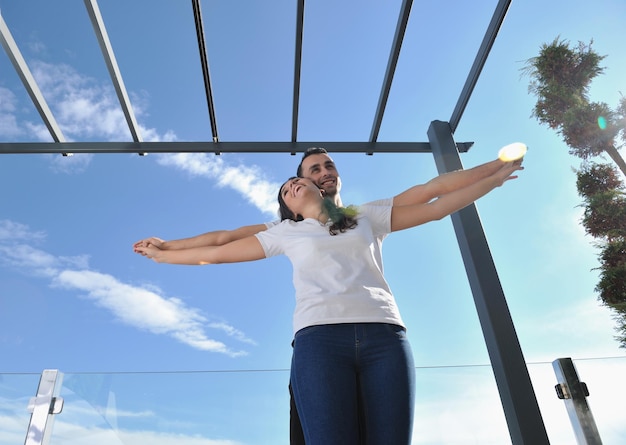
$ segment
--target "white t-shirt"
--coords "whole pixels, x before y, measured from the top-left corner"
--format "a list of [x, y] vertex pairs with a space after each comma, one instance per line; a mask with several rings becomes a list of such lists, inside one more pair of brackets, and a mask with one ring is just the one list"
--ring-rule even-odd
[[358, 226], [336, 235], [330, 235], [327, 227], [314, 218], [298, 222], [286, 220], [257, 235], [267, 257], [283, 254], [289, 258], [293, 266], [293, 282], [296, 293], [296, 305], [293, 322], [294, 333], [307, 326], [327, 324], [373, 322], [388, 323], [404, 326], [394, 297], [384, 277], [381, 251], [382, 241], [391, 230], [391, 199], [369, 203], [359, 207]]

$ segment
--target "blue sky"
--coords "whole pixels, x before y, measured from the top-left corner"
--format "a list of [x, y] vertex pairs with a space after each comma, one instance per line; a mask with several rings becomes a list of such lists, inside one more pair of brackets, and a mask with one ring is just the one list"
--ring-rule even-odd
[[[44, 368], [64, 371], [66, 407], [55, 423], [57, 440], [73, 444], [88, 443], [274, 444], [287, 443], [288, 396], [287, 391], [293, 300], [290, 265], [284, 257], [244, 264], [201, 267], [158, 265], [132, 253], [132, 243], [148, 235], [171, 239], [273, 219], [277, 186], [294, 172], [300, 157], [284, 154], [98, 155], [3, 155], [0, 164], [0, 445], [23, 441], [25, 407]], [[521, 140], [530, 147], [521, 176], [477, 203], [552, 444], [573, 444], [574, 438], [563, 402], [555, 398], [552, 360], [572, 356], [591, 393], [589, 401], [605, 444], [624, 443], [626, 428], [613, 403], [626, 395], [615, 381], [626, 372], [625, 354], [615, 341], [611, 313], [596, 301], [596, 248], [579, 224], [581, 213], [573, 169], [579, 165], [558, 136], [529, 117], [534, 102], [520, 68], [554, 37], [593, 43], [607, 69], [592, 85], [591, 98], [615, 106], [626, 88], [625, 5], [621, 0], [552, 2], [514, 1], [454, 137], [476, 145], [461, 158], [466, 168], [493, 159], [501, 146]], [[390, 236], [384, 246], [385, 270], [405, 320], [416, 358], [418, 391], [414, 444], [507, 444], [508, 434], [471, 294], [449, 218]], [[308, 2], [306, 6], [299, 132], [301, 141], [364, 141], [368, 139], [401, 1]], [[288, 141], [290, 136], [295, 1], [267, 2], [203, 1], [203, 16], [221, 141]], [[100, 8], [145, 141], [209, 141], [211, 137], [190, 3], [161, 1], [101, 2]], [[126, 141], [130, 138], [83, 2], [0, 1], [0, 11], [68, 141]], [[435, 3], [414, 2], [379, 141], [426, 141], [429, 122], [449, 119], [497, 2], [446, 1]], [[346, 205], [390, 196], [437, 174], [429, 154], [335, 154]], [[52, 141], [4, 51], [0, 55], [0, 142]]]

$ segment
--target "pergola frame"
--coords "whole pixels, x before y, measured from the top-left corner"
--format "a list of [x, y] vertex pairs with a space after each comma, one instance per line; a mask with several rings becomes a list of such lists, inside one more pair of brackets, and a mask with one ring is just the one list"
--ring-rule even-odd
[[[311, 146], [327, 146], [331, 152], [390, 153], [432, 153], [439, 172], [443, 173], [463, 168], [459, 154], [468, 150], [473, 143], [456, 143], [453, 136], [469, 100], [512, 0], [499, 0], [449, 122], [433, 121], [427, 131], [429, 142], [377, 142], [378, 136], [411, 9], [412, 0], [403, 0], [374, 120], [368, 142], [298, 141], [297, 131], [305, 1], [298, 0], [296, 22], [293, 104], [291, 142], [223, 142], [219, 140], [209, 67], [199, 0], [192, 0], [193, 10], [213, 141], [199, 142], [143, 142], [131, 106], [96, 0], [84, 0], [134, 142], [66, 142], [58, 126], [5, 23], [0, 14], [0, 40], [55, 142], [47, 143], [20, 143], [0, 142], [0, 154], [83, 153], [178, 153], [182, 152], [237, 153], [299, 153]], [[543, 445], [549, 442], [517, 336], [495, 266], [475, 206], [472, 205], [452, 215], [452, 220], [480, 321], [513, 445]]]

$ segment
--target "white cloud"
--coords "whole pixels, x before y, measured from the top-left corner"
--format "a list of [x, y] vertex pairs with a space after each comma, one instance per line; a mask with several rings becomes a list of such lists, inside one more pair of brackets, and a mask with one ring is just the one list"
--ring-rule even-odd
[[30, 232], [33, 239], [40, 240], [45, 236], [40, 232], [32, 232], [26, 225], [6, 220], [0, 220], [0, 264], [19, 269], [25, 273], [49, 278], [54, 286], [82, 292], [97, 305], [107, 310], [123, 323], [156, 334], [167, 335], [187, 345], [200, 350], [221, 353], [234, 357], [247, 354], [243, 351], [235, 351], [223, 343], [209, 338], [205, 329], [217, 329], [240, 341], [250, 344], [256, 344], [240, 331], [224, 322], [210, 324], [198, 309], [189, 307], [180, 299], [164, 297], [159, 290], [151, 286], [141, 287], [122, 283], [111, 275], [89, 270], [87, 256], [67, 257], [56, 256], [25, 243], [17, 242], [29, 238]]
[[32, 67], [33, 76], [36, 80], [49, 105], [54, 112], [57, 121], [66, 137], [70, 140], [80, 138], [97, 136], [112, 140], [129, 140], [130, 134], [123, 113], [112, 88], [97, 84], [94, 80], [80, 74], [73, 68], [68, 65], [47, 63], [40, 61], [33, 61]]
[[63, 434], [62, 424], [55, 429], [59, 432], [54, 436], [63, 439], [62, 443], [69, 445], [73, 443], [83, 445], [85, 441], [77, 438], [87, 436], [91, 445], [135, 444], [168, 445], [175, 443], [178, 445], [242, 445], [241, 442], [225, 439], [211, 439], [199, 436], [191, 436], [183, 434], [167, 433], [152, 431], [137, 431], [119, 430], [115, 431], [97, 428], [88, 429], [74, 426], [69, 430], [67, 435]]
[[33, 139], [44, 142], [53, 142], [52, 137], [47, 127], [42, 123], [35, 123], [27, 121], [22, 124], [26, 128], [25, 133], [33, 136]]
[[592, 294], [588, 298], [572, 302], [568, 305], [561, 306], [549, 311], [533, 314], [532, 316], [520, 318], [516, 323], [522, 345], [526, 352], [526, 359], [531, 362], [548, 360], [575, 355], [576, 358], [611, 356], [621, 355], [619, 344], [614, 338], [616, 333], [614, 328], [615, 324], [611, 310], [600, 303]]
[[[67, 141], [95, 138], [113, 141], [131, 140], [129, 128], [115, 92], [109, 84], [100, 84], [95, 80], [79, 73], [70, 65], [47, 63], [36, 59], [32, 64], [32, 72]], [[159, 164], [175, 167], [192, 175], [205, 177], [216, 181], [219, 186], [232, 188], [241, 194], [250, 203], [266, 214], [276, 215], [277, 207], [275, 196], [280, 184], [265, 180], [259, 168], [240, 165], [231, 167], [215, 155], [180, 153], [158, 157]], [[0, 135], [15, 137], [24, 134], [30, 134], [42, 141], [52, 141], [49, 131], [43, 124], [26, 121], [18, 122], [15, 113], [15, 97], [10, 90], [0, 87]], [[51, 165], [55, 171], [63, 173], [83, 173], [93, 159], [93, 155], [84, 153], [71, 156], [51, 156]], [[177, 140], [176, 134], [170, 130], [161, 135], [156, 129], [138, 126], [143, 140], [153, 142]], [[132, 96], [133, 112], [139, 121], [146, 101], [139, 97]]]
[[45, 238], [45, 233], [38, 231], [33, 231], [26, 225], [5, 219], [0, 221], [0, 263], [10, 267], [28, 270], [39, 276], [46, 276], [51, 277], [57, 275], [60, 268], [67, 267], [86, 267], [88, 260], [88, 256], [62, 257], [57, 257], [37, 248], [32, 245], [40, 242]]
[[260, 169], [254, 166], [229, 166], [220, 158], [212, 154], [204, 153], [178, 153], [176, 154], [166, 154], [159, 156], [158, 161], [161, 165], [177, 168], [191, 175], [217, 180], [219, 186], [228, 186], [242, 194], [246, 200], [263, 212], [275, 216], [277, 211], [276, 197], [280, 183], [272, 182], [264, 178]]
[[[115, 141], [124, 141], [131, 140], [130, 131], [117, 96], [109, 83], [100, 83], [95, 79], [82, 75], [69, 65], [48, 63], [35, 59], [31, 64], [31, 71], [66, 140], [70, 141], [92, 139]], [[10, 90], [0, 87], [0, 135], [9, 138], [17, 138], [27, 134], [39, 141], [51, 142], [52, 138], [46, 126], [40, 121], [32, 122], [17, 115], [18, 106], [16, 97]], [[65, 173], [80, 173], [86, 169], [93, 158], [92, 154], [78, 154], [70, 157], [60, 156], [51, 156], [54, 171]], [[169, 129], [163, 136], [155, 129], [137, 125], [144, 141], [176, 141], [176, 135]], [[135, 95], [132, 99], [134, 113], [138, 121], [143, 114], [144, 101]]]
[[[457, 445], [499, 445], [511, 442], [501, 402], [491, 368], [487, 366], [476, 368], [461, 367], [450, 369], [417, 369], [417, 386], [418, 390], [413, 438], [413, 445], [432, 445], [436, 444]], [[586, 382], [590, 391], [588, 402], [603, 442], [609, 444], [622, 443], [626, 429], [621, 411], [616, 408], [615, 401], [625, 397], [624, 388], [617, 384], [626, 370], [626, 360], [622, 359], [609, 360], [575, 361], [580, 380]], [[576, 441], [564, 401], [558, 398], [554, 389], [557, 380], [551, 364], [529, 365], [529, 372], [545, 428], [552, 445], [570, 445]]]
[[11, 138], [20, 135], [21, 132], [15, 116], [15, 109], [16, 97], [11, 91], [4, 87], [0, 87], [0, 136]]
[[[5, 445], [23, 443], [24, 441], [26, 432], [24, 422], [19, 418], [15, 416], [0, 415], [0, 444]], [[24, 409], [23, 405], [21, 408]]]
[[[127, 140], [131, 139], [130, 131], [117, 96], [110, 84], [99, 84], [96, 80], [78, 73], [73, 67], [63, 64], [53, 64], [35, 60], [33, 64], [33, 75], [36, 79], [50, 106], [53, 110], [57, 121], [68, 140], [75, 140], [87, 138], [98, 138], [112, 141]], [[144, 141], [172, 141], [176, 139], [174, 132], [169, 130], [163, 135], [159, 134], [156, 129], [144, 127], [138, 122], [138, 129]], [[146, 101], [139, 97], [131, 95], [134, 115], [139, 119], [143, 114]], [[66, 157], [65, 162], [74, 162]]]
[[78, 154], [72, 154], [69, 156], [56, 155], [51, 155], [51, 165], [53, 170], [59, 173], [74, 174], [83, 173], [90, 164], [94, 156], [93, 154], [83, 153]]
[[58, 271], [59, 262], [56, 257], [45, 252], [28, 245], [22, 244], [0, 244], [0, 264], [4, 264], [16, 268], [27, 269], [32, 270], [37, 276], [54, 276]]
[[[131, 411], [119, 409], [114, 407], [110, 416], [103, 416], [102, 411], [95, 408], [87, 402], [78, 398], [74, 398], [71, 393], [62, 393], [65, 401], [62, 412], [54, 417], [51, 442], [56, 443], [83, 445], [87, 443], [91, 445], [138, 444], [168, 445], [174, 443], [178, 445], [243, 445], [242, 442], [226, 439], [211, 439], [198, 434], [187, 434], [170, 431], [166, 432], [146, 429], [117, 428], [117, 419], [134, 419], [144, 423], [151, 422], [162, 428], [167, 421], [152, 410]], [[7, 399], [0, 397], [0, 445], [12, 445], [18, 443], [23, 443], [27, 432], [28, 422], [24, 422], [24, 417], [23, 413], [28, 402], [26, 399]], [[191, 424], [185, 424], [186, 429], [194, 426]], [[176, 419], [168, 418], [170, 425]], [[167, 415], [172, 415], [170, 410]]]
[[9, 89], [0, 86], [0, 113], [5, 112], [11, 112], [15, 111], [15, 103], [16, 99], [14, 94]]
[[209, 323], [209, 327], [216, 329], [222, 330], [224, 332], [228, 335], [234, 337], [240, 341], [254, 345], [256, 345], [255, 341], [246, 337], [244, 333], [227, 324], [223, 322], [218, 323]]
[[[244, 445], [240, 442], [226, 439], [212, 439], [200, 436], [152, 431], [135, 431], [92, 426], [85, 426], [79, 423], [75, 424], [65, 422], [61, 416], [53, 425], [53, 442], [81, 445], [88, 443], [92, 445], [136, 444], [167, 445], [175, 444], [180, 445]], [[13, 417], [0, 415], [0, 444], [5, 445], [23, 443], [27, 432], [23, 423], [18, 421]]]
[[32, 242], [45, 239], [45, 233], [41, 231], [37, 232], [32, 230], [27, 226], [23, 224], [8, 220], [0, 220], [0, 241], [11, 240], [29, 240]]

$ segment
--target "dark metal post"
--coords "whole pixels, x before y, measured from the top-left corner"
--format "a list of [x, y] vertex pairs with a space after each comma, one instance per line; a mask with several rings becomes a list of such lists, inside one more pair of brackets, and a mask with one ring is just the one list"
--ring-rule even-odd
[[[547, 434], [507, 304], [476, 207], [473, 204], [451, 216], [482, 328], [513, 445], [538, 445], [549, 444]], [[428, 136], [438, 170], [440, 174], [463, 168], [449, 122], [433, 121], [428, 130]]]

